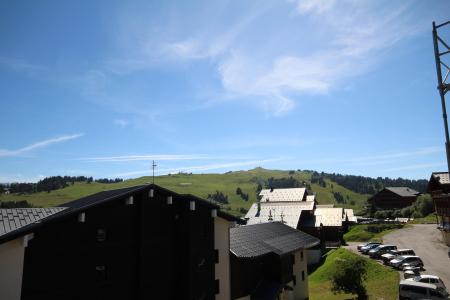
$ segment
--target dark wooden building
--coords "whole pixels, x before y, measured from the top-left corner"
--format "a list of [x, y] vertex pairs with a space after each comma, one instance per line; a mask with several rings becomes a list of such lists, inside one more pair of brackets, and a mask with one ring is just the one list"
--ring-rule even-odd
[[420, 193], [410, 188], [406, 187], [387, 187], [368, 199], [369, 204], [374, 208], [378, 210], [383, 210], [400, 209], [412, 205], [417, 199]]
[[[224, 219], [232, 224], [241, 220], [220, 211], [217, 205], [191, 195], [181, 195], [155, 185], [146, 185], [103, 192], [64, 204], [61, 210], [37, 222], [32, 222], [0, 236], [0, 245], [23, 236], [32, 236], [27, 239], [23, 262], [23, 276], [21, 282], [21, 299], [45, 300], [58, 299], [215, 299], [220, 292], [221, 280], [229, 280], [229, 278], [217, 278], [218, 257], [222, 257], [224, 252], [228, 255], [228, 247], [218, 250], [215, 240], [215, 218]], [[224, 227], [224, 236], [228, 237], [228, 227]], [[225, 270], [222, 274], [230, 274]]]
[[439, 223], [438, 227], [442, 234], [443, 241], [450, 247], [450, 180], [448, 172], [435, 172], [431, 175], [427, 189], [427, 192], [431, 194], [433, 199], [434, 204], [438, 220], [436, 221]]
[[320, 241], [316, 238], [279, 222], [271, 222], [244, 226], [234, 227], [230, 231], [231, 270], [232, 276], [231, 285], [232, 299], [265, 299], [269, 300], [276, 299], [295, 299], [302, 300], [308, 298], [307, 263], [305, 249], [318, 245]]

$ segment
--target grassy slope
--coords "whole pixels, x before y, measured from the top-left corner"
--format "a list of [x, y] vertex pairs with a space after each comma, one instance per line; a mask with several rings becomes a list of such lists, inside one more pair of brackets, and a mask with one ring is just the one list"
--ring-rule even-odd
[[[344, 234], [344, 240], [347, 242], [356, 242], [377, 241], [382, 242], [382, 237], [387, 234], [398, 229], [390, 229], [384, 230], [378, 233], [369, 232], [364, 229], [366, 229], [368, 225], [355, 225], [351, 227], [351, 228], [348, 232]], [[370, 226], [374, 226], [376, 225], [372, 225]], [[409, 225], [404, 225], [407, 226]]]
[[437, 224], [436, 215], [436, 213], [432, 213], [427, 216], [422, 218], [417, 218], [412, 221], [411, 221], [408, 223], [415, 224]]
[[[322, 300], [335, 299], [352, 299], [353, 296], [349, 294], [333, 294], [331, 291], [331, 282], [329, 279], [329, 275], [333, 266], [333, 262], [338, 258], [343, 259], [351, 255], [357, 255], [345, 249], [341, 248], [339, 249], [330, 251], [326, 256], [326, 260], [322, 265], [309, 275], [309, 285], [310, 299], [313, 300], [318, 299]], [[368, 277], [366, 282], [366, 286], [369, 297], [369, 299], [398, 299], [398, 289], [399, 275], [397, 271], [379, 264], [375, 261], [365, 258], [368, 262]]]
[[[155, 183], [179, 193], [188, 193], [205, 198], [210, 193], [214, 193], [217, 189], [228, 196], [230, 202], [229, 206], [232, 213], [238, 214], [239, 207], [248, 208], [256, 201], [256, 195], [255, 191], [259, 180], [266, 180], [271, 177], [280, 178], [292, 176], [301, 181], [305, 181], [310, 183], [311, 173], [305, 172], [297, 172], [293, 175], [289, 175], [288, 171], [272, 170], [268, 170], [260, 168], [247, 171], [243, 171], [231, 172], [223, 174], [198, 174], [190, 175], [186, 174], [168, 175], [155, 177]], [[36, 206], [53, 206], [101, 191], [143, 184], [151, 182], [151, 177], [142, 177], [135, 179], [127, 180], [121, 183], [109, 184], [93, 183], [89, 184], [83, 183], [76, 183], [68, 187], [48, 193], [44, 192], [27, 195], [0, 195], [0, 201], [15, 200], [13, 201], [26, 200]], [[333, 182], [326, 180], [328, 186], [324, 188], [316, 184], [311, 185], [313, 191], [316, 192], [319, 204], [335, 203], [332, 191], [339, 192], [345, 197], [348, 195], [349, 199], [355, 201], [354, 207], [348, 204], [343, 206], [360, 210], [368, 196], [355, 193]], [[241, 199], [235, 192], [237, 187], [240, 187], [244, 193], [248, 193], [249, 197], [249, 201], [247, 202]], [[333, 183], [333, 189], [330, 188]]]

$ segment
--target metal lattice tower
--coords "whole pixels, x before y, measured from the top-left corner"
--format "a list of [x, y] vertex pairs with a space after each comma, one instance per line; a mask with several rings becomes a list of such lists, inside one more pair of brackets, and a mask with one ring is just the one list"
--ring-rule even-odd
[[450, 89], [449, 77], [450, 71], [450, 64], [443, 61], [444, 56], [450, 54], [450, 41], [446, 42], [439, 34], [438, 29], [443, 30], [439, 28], [446, 26], [450, 27], [450, 21], [437, 25], [433, 21], [433, 32], [432, 30], [434, 47], [438, 84], [437, 88], [439, 91], [441, 100], [444, 123], [446, 142], [446, 146], [447, 164], [449, 173], [450, 175], [450, 142], [448, 125], [447, 118], [445, 95]]

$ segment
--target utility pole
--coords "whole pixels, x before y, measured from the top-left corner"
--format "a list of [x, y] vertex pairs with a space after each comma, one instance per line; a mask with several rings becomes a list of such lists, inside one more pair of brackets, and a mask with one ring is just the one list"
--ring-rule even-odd
[[154, 159], [152, 162], [152, 181], [154, 185], [154, 174], [155, 168], [157, 165], [156, 166]]
[[[433, 21], [433, 32], [432, 30], [435, 58], [438, 83], [437, 90], [438, 88], [439, 92], [441, 100], [442, 109], [444, 124], [445, 131], [446, 145], [447, 164], [449, 175], [450, 173], [450, 144], [449, 131], [448, 127], [446, 106], [445, 95], [450, 89], [450, 84], [446, 81], [449, 79], [450, 69], [449, 65], [442, 61], [442, 57], [445, 55], [450, 54], [450, 48], [449, 43], [447, 43], [440, 37], [438, 33], [438, 29], [442, 27], [450, 24], [450, 21], [448, 21], [437, 26]], [[443, 75], [442, 66], [444, 69], [445, 75]], [[441, 53], [440, 47], [443, 49]]]

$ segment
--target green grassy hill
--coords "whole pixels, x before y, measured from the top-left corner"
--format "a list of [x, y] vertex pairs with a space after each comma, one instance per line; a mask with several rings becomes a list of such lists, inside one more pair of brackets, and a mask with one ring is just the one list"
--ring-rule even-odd
[[[357, 255], [346, 249], [340, 248], [327, 253], [324, 263], [315, 270], [309, 275], [309, 285], [310, 299], [330, 300], [341, 299], [345, 300], [352, 299], [356, 299], [355, 295], [347, 294], [333, 294], [331, 291], [332, 284], [330, 279], [330, 275], [334, 266], [334, 261], [338, 259], [345, 259], [351, 256]], [[369, 299], [398, 299], [398, 290], [399, 274], [396, 270], [384, 266], [373, 260], [367, 258], [363, 258], [367, 261], [368, 265], [367, 279], [365, 283]]]
[[[289, 171], [275, 170], [269, 170], [261, 168], [256, 168], [248, 171], [242, 171], [230, 172], [223, 174], [180, 174], [159, 176], [155, 177], [155, 184], [165, 187], [179, 193], [189, 193], [204, 198], [209, 194], [219, 191], [227, 195], [230, 203], [224, 207], [232, 213], [237, 215], [241, 214], [240, 208], [248, 209], [252, 203], [256, 201], [256, 189], [259, 182], [266, 181], [270, 178], [286, 178], [291, 176], [300, 181], [311, 185], [312, 191], [316, 193], [319, 204], [325, 204], [336, 203], [332, 192], [340, 192], [346, 200], [347, 204], [339, 205], [349, 208], [354, 208], [357, 212], [361, 210], [368, 196], [356, 193], [345, 188], [325, 178], [326, 187], [319, 186], [318, 184], [311, 184], [311, 172], [301, 171], [296, 171], [291, 175]], [[151, 182], [152, 178], [150, 176], [127, 180], [119, 183], [104, 184], [96, 182], [90, 183], [78, 182], [65, 188], [49, 192], [44, 192], [29, 194], [20, 194], [0, 195], [0, 201], [16, 201], [25, 200], [35, 206], [56, 206], [68, 201], [76, 199], [101, 191], [139, 185]], [[249, 201], [244, 201], [236, 192], [237, 187], [241, 188], [243, 192], [249, 195]], [[351, 201], [355, 205], [350, 205]]]

